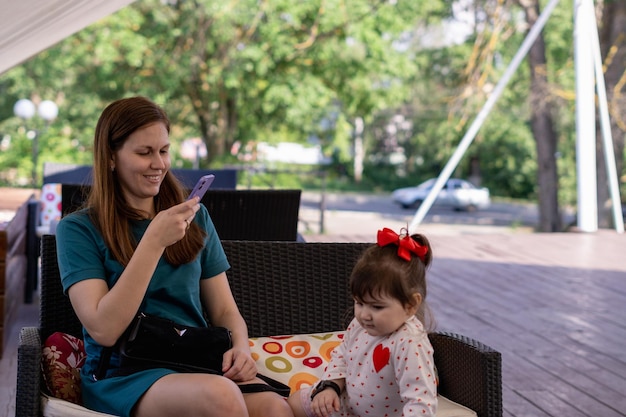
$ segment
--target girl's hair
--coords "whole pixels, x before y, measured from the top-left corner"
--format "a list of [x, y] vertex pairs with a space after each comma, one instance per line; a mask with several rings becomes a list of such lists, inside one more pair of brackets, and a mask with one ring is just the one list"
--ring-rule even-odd
[[[108, 105], [101, 115], [96, 126], [94, 141], [94, 155], [93, 182], [87, 201], [91, 218], [103, 237], [114, 258], [122, 264], [127, 265], [137, 245], [130, 229], [130, 221], [145, 219], [149, 214], [130, 207], [125, 200], [118, 177], [110, 166], [114, 153], [119, 150], [131, 134], [139, 129], [155, 123], [162, 123], [170, 132], [170, 121], [163, 109], [145, 97], [131, 97], [118, 100]], [[203, 247], [205, 232], [193, 222], [183, 239], [165, 249], [165, 259], [173, 265], [180, 265], [192, 261]], [[165, 175], [158, 194], [154, 199], [156, 213], [185, 201], [185, 191], [182, 185], [169, 170]]]
[[364, 251], [352, 271], [349, 282], [351, 294], [358, 302], [366, 298], [377, 298], [383, 295], [392, 297], [400, 302], [404, 306], [413, 306], [415, 302], [414, 293], [421, 293], [422, 301], [417, 311], [416, 315], [428, 331], [434, 330], [435, 323], [426, 302], [427, 292], [426, 271], [432, 262], [432, 251], [429, 241], [424, 235], [416, 234], [409, 237], [420, 245], [426, 247], [427, 251], [422, 259], [413, 253], [409, 262], [398, 256], [398, 247], [395, 243], [384, 246], [373, 245]]

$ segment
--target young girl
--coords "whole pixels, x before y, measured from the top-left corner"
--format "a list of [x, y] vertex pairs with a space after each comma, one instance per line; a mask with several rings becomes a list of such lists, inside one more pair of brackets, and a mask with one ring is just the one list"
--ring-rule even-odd
[[433, 351], [424, 324], [427, 310], [425, 302], [427, 292], [425, 272], [432, 260], [432, 252], [429, 242], [425, 236], [418, 234], [409, 236], [403, 228], [400, 235], [386, 228], [378, 232], [377, 243], [365, 251], [353, 269], [350, 279], [350, 288], [354, 299], [355, 317], [348, 327], [342, 344], [333, 351], [322, 380], [313, 386], [302, 389], [291, 396], [289, 401], [296, 417], [357, 416], [434, 416], [437, 408], [436, 379], [433, 358]]

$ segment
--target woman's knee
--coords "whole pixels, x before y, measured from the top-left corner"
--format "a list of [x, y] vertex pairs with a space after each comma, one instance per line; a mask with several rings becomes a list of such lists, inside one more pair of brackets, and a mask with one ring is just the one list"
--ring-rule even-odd
[[134, 415], [138, 417], [147, 416], [171, 416], [180, 417], [184, 415], [189, 415], [205, 417], [222, 416], [248, 416], [245, 402], [238, 386], [226, 378], [213, 376], [207, 378], [205, 375], [192, 374], [178, 375], [165, 377], [155, 383], [146, 393], [138, 403]]
[[267, 416], [286, 417], [293, 417], [293, 412], [286, 399], [278, 394], [270, 392], [264, 392], [262, 393], [249, 394], [245, 395], [245, 400], [250, 417], [263, 417]]
[[247, 415], [246, 410], [246, 405], [242, 394], [238, 386], [230, 380], [226, 378], [220, 378], [216, 381], [208, 381], [204, 383], [199, 387], [202, 391], [197, 394], [204, 400], [203, 408], [211, 411], [212, 415]]

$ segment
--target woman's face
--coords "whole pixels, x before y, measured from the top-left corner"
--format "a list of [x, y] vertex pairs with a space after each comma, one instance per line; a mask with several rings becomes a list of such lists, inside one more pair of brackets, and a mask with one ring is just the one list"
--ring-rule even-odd
[[153, 214], [153, 197], [158, 194], [162, 182], [171, 164], [169, 152], [170, 145], [168, 132], [164, 124], [159, 121], [141, 128], [132, 133], [119, 150], [113, 153], [112, 167], [115, 171], [126, 200], [133, 208], [143, 210]]

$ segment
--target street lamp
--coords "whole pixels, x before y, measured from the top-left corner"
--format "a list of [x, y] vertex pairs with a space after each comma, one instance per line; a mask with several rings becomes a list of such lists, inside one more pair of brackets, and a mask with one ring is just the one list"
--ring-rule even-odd
[[[52, 100], [43, 100], [37, 107], [30, 99], [20, 99], [15, 104], [13, 110], [15, 115], [23, 119], [26, 125], [26, 121], [34, 117], [36, 112], [45, 122], [45, 129], [58, 116], [58, 106]], [[33, 159], [32, 178], [32, 182], [33, 188], [37, 186], [38, 145], [38, 138], [41, 133], [37, 130], [32, 130], [27, 132], [27, 137], [32, 140], [32, 155]]]

